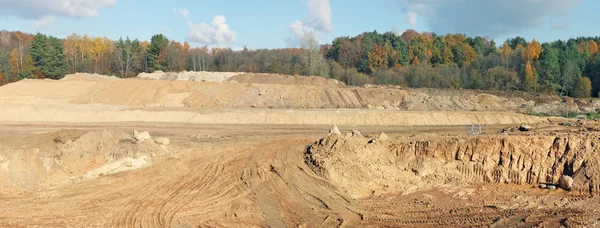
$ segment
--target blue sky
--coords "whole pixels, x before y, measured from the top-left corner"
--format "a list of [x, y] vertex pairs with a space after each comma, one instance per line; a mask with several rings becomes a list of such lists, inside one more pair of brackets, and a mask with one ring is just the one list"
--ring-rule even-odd
[[314, 31], [321, 43], [329, 43], [337, 36], [353, 36], [366, 31], [401, 31], [412, 29], [443, 34], [450, 32], [492, 37], [500, 43], [508, 37], [523, 36], [529, 40], [534, 37], [542, 42], [581, 36], [596, 36], [600, 31], [596, 26], [595, 9], [600, 9], [600, 1], [592, 0], [382, 0], [225, 0], [217, 1], [189, 0], [0, 0], [0, 29], [17, 30], [33, 33], [38, 31], [60, 37], [65, 37], [73, 32], [95, 36], [106, 36], [113, 39], [126, 36], [148, 41], [153, 34], [162, 33], [175, 40], [188, 41], [195, 46], [223, 46], [239, 48], [245, 45], [252, 49], [296, 46], [299, 37], [303, 31]]

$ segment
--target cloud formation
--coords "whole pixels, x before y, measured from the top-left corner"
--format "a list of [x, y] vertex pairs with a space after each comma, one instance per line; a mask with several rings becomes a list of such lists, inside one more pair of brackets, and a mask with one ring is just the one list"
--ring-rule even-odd
[[[544, 24], [547, 17], [560, 16], [564, 15], [581, 2], [581, 0], [465, 0], [396, 0], [401, 9], [408, 15], [414, 14], [415, 17], [407, 16], [407, 18], [413, 18], [416, 25], [417, 14], [435, 33], [465, 33], [469, 35], [491, 36], [493, 37], [522, 31], [526, 29], [538, 27]], [[412, 24], [413, 20], [408, 22]]]
[[218, 15], [213, 18], [211, 25], [204, 23], [198, 24], [194, 24], [190, 21], [188, 21], [188, 28], [189, 30], [187, 39], [188, 41], [207, 45], [212, 46], [225, 46], [225, 45], [237, 43], [237, 37], [236, 32], [229, 27], [226, 22], [226, 18], [222, 15]]
[[26, 19], [33, 20], [33, 26], [34, 30], [38, 30], [49, 25], [60, 17], [83, 18], [96, 17], [100, 15], [98, 11], [99, 9], [109, 7], [116, 4], [117, 0], [0, 0], [0, 14], [16, 16]]
[[406, 14], [406, 19], [405, 17], [406, 22], [412, 26], [412, 27], [416, 27], [417, 21], [417, 14], [413, 12], [409, 12], [407, 13]]
[[302, 0], [306, 5], [308, 10], [308, 14], [306, 18], [302, 21], [298, 20], [293, 21], [289, 26], [289, 30], [292, 36], [286, 39], [286, 43], [288, 43], [288, 46], [296, 46], [299, 42], [299, 38], [303, 36], [304, 32], [313, 32], [316, 34], [326, 32], [324, 33], [329, 33], [333, 31], [334, 27], [332, 21], [332, 14], [331, 5], [329, 0]]
[[88, 17], [96, 17], [100, 15], [98, 10], [102, 8], [109, 7], [116, 4], [117, 0], [0, 0], [1, 10], [5, 14], [10, 14], [29, 19], [39, 19], [46, 16], [67, 17], [85, 18]]
[[33, 21], [32, 28], [32, 30], [38, 32], [46, 28], [49, 28], [51, 24], [53, 24], [56, 20], [57, 19], [53, 16], [44, 16], [40, 18]]
[[183, 17], [187, 18], [189, 15], [189, 11], [187, 9], [181, 8], [176, 8], [172, 9], [172, 12], [177, 16]]

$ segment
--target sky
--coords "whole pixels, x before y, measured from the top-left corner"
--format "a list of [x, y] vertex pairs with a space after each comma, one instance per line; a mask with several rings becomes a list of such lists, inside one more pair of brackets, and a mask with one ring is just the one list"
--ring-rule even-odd
[[529, 40], [533, 38], [543, 42], [582, 36], [599, 36], [600, 30], [596, 25], [596, 9], [600, 9], [600, 1], [596, 0], [369, 0], [200, 0], [0, 0], [0, 30], [19, 31], [30, 33], [40, 32], [62, 38], [74, 33], [112, 38], [129, 37], [133, 39], [148, 40], [155, 34], [165, 34], [170, 40], [187, 41], [193, 46], [228, 47], [239, 49], [245, 46], [251, 49], [297, 47], [301, 36], [307, 31], [313, 32], [321, 44], [331, 43], [334, 38], [342, 36], [355, 36], [363, 32], [375, 30], [379, 32], [393, 31], [400, 34], [407, 29], [445, 34], [450, 33], [463, 33], [467, 35], [489, 37], [500, 43], [510, 37], [521, 36]]

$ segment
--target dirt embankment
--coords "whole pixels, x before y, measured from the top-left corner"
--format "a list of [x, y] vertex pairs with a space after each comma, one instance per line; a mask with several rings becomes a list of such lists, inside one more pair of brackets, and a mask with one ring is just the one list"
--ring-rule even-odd
[[[564, 106], [558, 100], [551, 103], [538, 103], [517, 97], [507, 98], [479, 92], [468, 91], [406, 90], [395, 88], [363, 88], [343, 86], [323, 78], [264, 75], [238, 75], [231, 78], [245, 83], [229, 83], [127, 79], [120, 79], [100, 75], [74, 74], [57, 81], [47, 80], [25, 80], [0, 87], [0, 104], [102, 104], [135, 107], [175, 107], [210, 108], [272, 108], [295, 109], [318, 108], [345, 108], [380, 109], [410, 111], [499, 111], [518, 112], [532, 110], [536, 112], [545, 112], [549, 113], [564, 110]], [[600, 102], [573, 102], [569, 106], [572, 112], [579, 111], [591, 111], [600, 106]]]
[[174, 81], [187, 81], [210, 82], [226, 82], [229, 78], [242, 73], [230, 72], [207, 72], [203, 71], [197, 72], [191, 72], [185, 71], [177, 73], [175, 72], [167, 72], [157, 71], [152, 73], [142, 73], [137, 76], [138, 78], [147, 79], [163, 80]]
[[306, 161], [318, 173], [338, 186], [340, 190], [355, 198], [401, 192], [406, 193], [444, 186], [460, 186], [465, 184], [481, 182], [536, 185], [540, 183], [557, 184], [561, 176], [566, 175], [574, 179], [572, 193], [588, 195], [600, 195], [600, 160], [595, 149], [600, 143], [600, 136], [599, 132], [575, 133], [544, 133], [463, 137], [432, 137], [398, 138], [391, 140], [384, 140], [377, 137], [364, 137], [360, 133], [354, 132], [347, 135], [331, 134], [308, 147], [305, 155]]
[[33, 122], [46, 123], [51, 122], [70, 123], [133, 122], [181, 123], [216, 124], [263, 124], [286, 125], [331, 125], [335, 124], [349, 126], [428, 126], [486, 124], [528, 124], [546, 122], [544, 118], [513, 113], [489, 112], [402, 112], [387, 110], [326, 109], [313, 110], [251, 109], [178, 109], [174, 110], [152, 109], [137, 109], [114, 107], [99, 105], [68, 105], [0, 105], [0, 121], [11, 122]]
[[3, 143], [0, 147], [0, 188], [12, 188], [18, 190], [34, 190], [38, 188], [75, 182], [124, 171], [137, 169], [149, 166], [155, 156], [169, 153], [169, 148], [155, 143], [151, 140], [143, 141], [134, 140], [131, 134], [117, 131], [107, 131], [59, 130], [61, 131], [40, 134], [20, 139], [16, 136], [6, 139], [0, 139]]
[[228, 79], [229, 82], [247, 83], [266, 84], [276, 84], [299, 85], [310, 85], [317, 86], [338, 87], [346, 85], [338, 80], [332, 79], [328, 79], [323, 77], [311, 76], [293, 76], [289, 75], [269, 74], [265, 74], [246, 73], [242, 74], [238, 74]]

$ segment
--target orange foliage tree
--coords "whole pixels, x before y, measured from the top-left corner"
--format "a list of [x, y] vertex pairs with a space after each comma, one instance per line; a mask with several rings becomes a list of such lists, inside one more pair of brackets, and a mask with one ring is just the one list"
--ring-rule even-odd
[[532, 42], [528, 43], [526, 47], [527, 60], [529, 61], [533, 61], [538, 60], [540, 55], [542, 51], [542, 48], [539, 42], [538, 42], [534, 39], [533, 38]]

